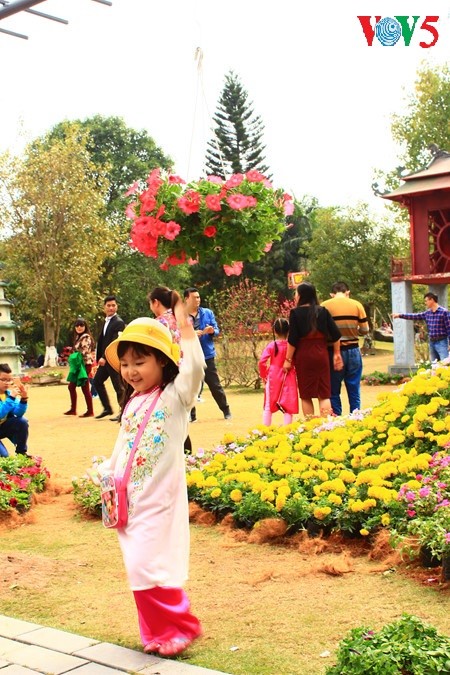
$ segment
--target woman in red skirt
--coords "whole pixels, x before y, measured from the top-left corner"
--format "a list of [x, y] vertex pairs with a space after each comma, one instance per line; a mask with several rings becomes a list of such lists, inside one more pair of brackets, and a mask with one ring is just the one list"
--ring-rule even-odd
[[340, 352], [340, 332], [335, 322], [327, 309], [319, 305], [315, 287], [306, 281], [298, 286], [296, 293], [297, 306], [290, 311], [289, 324], [288, 346], [283, 369], [288, 370], [294, 365], [296, 372], [303, 413], [305, 417], [314, 415], [314, 409], [313, 398], [317, 398], [319, 403], [319, 415], [324, 416], [331, 412], [330, 396], [331, 392], [330, 375], [330, 368], [327, 344], [333, 344], [333, 365], [336, 370], [342, 369], [343, 364]]

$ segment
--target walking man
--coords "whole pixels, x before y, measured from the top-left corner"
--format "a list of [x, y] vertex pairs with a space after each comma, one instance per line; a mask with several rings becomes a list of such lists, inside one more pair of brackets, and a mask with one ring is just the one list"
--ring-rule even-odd
[[350, 291], [348, 285], [341, 281], [333, 284], [330, 295], [331, 299], [321, 303], [330, 313], [341, 332], [340, 345], [341, 354], [344, 366], [342, 370], [334, 370], [333, 365], [333, 350], [329, 348], [331, 375], [331, 395], [330, 399], [333, 411], [337, 415], [342, 415], [341, 389], [342, 381], [345, 385], [349, 401], [350, 411], [359, 410], [361, 406], [360, 387], [363, 365], [359, 342], [359, 337], [369, 334], [369, 325], [363, 305], [359, 302], [350, 298]]
[[[98, 367], [93, 382], [96, 391], [103, 406], [103, 411], [95, 417], [102, 420], [103, 417], [112, 415], [113, 411], [111, 405], [105, 386], [105, 382], [110, 378], [116, 393], [117, 399], [119, 406], [122, 393], [122, 386], [119, 373], [112, 368], [107, 362], [105, 358], [105, 349], [111, 342], [117, 338], [119, 333], [125, 328], [125, 323], [117, 314], [118, 307], [115, 295], [108, 295], [104, 300], [104, 309], [105, 317], [100, 334], [97, 341], [97, 350], [96, 355]], [[111, 421], [120, 421], [120, 415], [111, 419]]]
[[[197, 288], [191, 287], [184, 291], [184, 297], [187, 310], [193, 322], [194, 329], [199, 338], [204, 355], [206, 366], [204, 380], [208, 386], [216, 403], [223, 413], [225, 419], [231, 419], [231, 414], [225, 393], [219, 379], [215, 362], [216, 353], [213, 338], [219, 334], [219, 328], [212, 310], [200, 306], [201, 299]], [[196, 409], [192, 407], [191, 414], [191, 421], [196, 421]]]
[[394, 319], [399, 318], [409, 320], [424, 320], [427, 326], [429, 343], [430, 361], [443, 360], [449, 357], [449, 349], [448, 344], [450, 337], [450, 312], [438, 304], [438, 296], [431, 292], [429, 292], [424, 295], [425, 304], [427, 309], [423, 312], [415, 313], [395, 313], [391, 315]]

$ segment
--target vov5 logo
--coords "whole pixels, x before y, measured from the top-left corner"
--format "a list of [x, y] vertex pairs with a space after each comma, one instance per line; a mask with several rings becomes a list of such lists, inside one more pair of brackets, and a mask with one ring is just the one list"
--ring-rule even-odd
[[[381, 18], [381, 16], [358, 16], [368, 46], [371, 47], [375, 36], [382, 46], [394, 46], [403, 36], [404, 46], [409, 47], [421, 17], [417, 16], [398, 16]], [[429, 48], [434, 46], [440, 37], [436, 25], [440, 16], [426, 16], [417, 29], [421, 31], [419, 46], [423, 48]]]

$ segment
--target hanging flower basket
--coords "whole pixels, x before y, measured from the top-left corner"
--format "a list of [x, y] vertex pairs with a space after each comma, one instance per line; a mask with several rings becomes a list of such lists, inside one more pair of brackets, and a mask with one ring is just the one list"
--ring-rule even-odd
[[270, 249], [272, 242], [281, 238], [286, 226], [285, 217], [292, 214], [294, 207], [291, 196], [280, 189], [274, 189], [269, 181], [257, 171], [250, 171], [245, 174], [235, 174], [225, 181], [214, 175], [188, 184], [180, 177], [155, 169], [150, 174], [145, 189], [137, 181], [125, 195], [134, 197], [126, 210], [127, 217], [133, 220], [130, 245], [147, 256], [161, 259], [161, 269], [168, 269], [169, 265], [204, 263], [211, 255], [216, 255], [228, 275], [241, 273], [244, 261], [257, 261]]

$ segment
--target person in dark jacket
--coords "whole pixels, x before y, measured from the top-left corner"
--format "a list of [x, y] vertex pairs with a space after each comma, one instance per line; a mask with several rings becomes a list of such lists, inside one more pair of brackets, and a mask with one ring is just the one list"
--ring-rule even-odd
[[[219, 328], [212, 310], [200, 306], [201, 298], [197, 288], [191, 287], [184, 290], [184, 297], [187, 310], [193, 322], [194, 329], [199, 339], [204, 355], [206, 366], [204, 381], [208, 386], [218, 406], [222, 412], [225, 419], [231, 419], [231, 413], [226, 396], [220, 381], [215, 362], [216, 353], [213, 338], [219, 335]], [[196, 409], [192, 407], [191, 414], [191, 421], [196, 421]]]
[[314, 415], [314, 409], [313, 398], [317, 398], [319, 403], [319, 414], [323, 416], [332, 413], [330, 398], [331, 390], [330, 368], [327, 341], [333, 345], [333, 365], [336, 370], [342, 369], [343, 365], [340, 349], [340, 340], [341, 334], [335, 322], [327, 309], [319, 305], [315, 287], [308, 282], [304, 282], [297, 287], [295, 296], [297, 301], [297, 306], [291, 310], [289, 318], [289, 326], [288, 345], [284, 369], [288, 370], [294, 365], [296, 372], [303, 413], [305, 417]]
[[[97, 351], [96, 356], [98, 367], [93, 382], [96, 391], [103, 406], [103, 411], [95, 417], [98, 419], [108, 416], [113, 415], [113, 410], [105, 386], [105, 382], [110, 378], [116, 393], [117, 399], [119, 406], [122, 396], [122, 383], [119, 375], [107, 362], [105, 358], [105, 351], [107, 346], [118, 337], [119, 333], [125, 328], [125, 323], [117, 314], [118, 307], [115, 295], [108, 295], [104, 300], [104, 308], [105, 318], [99, 335], [97, 341]], [[111, 421], [120, 421], [120, 415], [111, 419]]]

